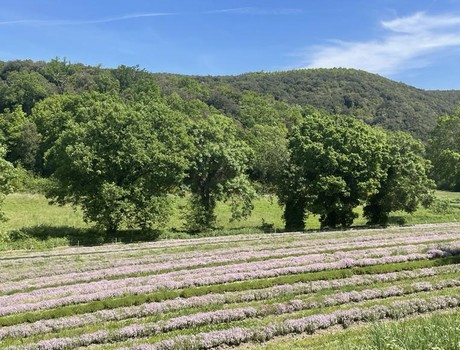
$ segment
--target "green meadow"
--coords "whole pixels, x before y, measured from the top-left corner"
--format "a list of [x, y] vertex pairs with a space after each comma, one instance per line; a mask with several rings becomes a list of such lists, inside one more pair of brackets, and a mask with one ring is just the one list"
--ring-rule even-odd
[[[160, 232], [156, 232], [154, 236], [144, 236], [139, 233], [126, 230], [119, 233], [115, 236], [108, 236], [100, 230], [95, 229], [91, 223], [85, 223], [81, 211], [70, 206], [51, 205], [42, 194], [20, 193], [14, 193], [7, 196], [3, 208], [9, 220], [0, 224], [0, 249], [44, 249], [57, 246], [78, 245], [90, 245], [122, 241], [126, 242], [143, 241], [166, 238], [188, 238], [193, 237], [184, 230], [183, 208], [186, 204], [186, 198], [173, 198], [174, 206], [173, 214], [168, 223]], [[282, 216], [282, 209], [275, 196], [260, 196], [254, 203], [254, 209], [250, 217], [240, 221], [232, 221], [230, 207], [227, 203], [219, 203], [216, 211], [217, 217], [217, 227], [213, 230], [194, 235], [194, 237], [257, 233], [266, 232], [282, 232], [284, 227]], [[393, 212], [389, 221], [392, 226], [452, 222], [460, 221], [460, 193], [436, 191], [436, 200], [430, 208], [419, 208], [415, 213]], [[320, 228], [317, 216], [311, 215], [307, 219], [307, 231], [315, 231]], [[365, 226], [366, 222], [362, 215], [362, 209], [358, 206], [357, 211], [359, 217], [355, 220], [354, 228]]]

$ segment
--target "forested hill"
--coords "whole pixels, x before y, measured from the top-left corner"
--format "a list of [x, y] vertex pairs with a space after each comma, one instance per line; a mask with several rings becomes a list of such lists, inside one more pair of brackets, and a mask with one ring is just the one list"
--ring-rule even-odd
[[[420, 204], [427, 205], [433, 201], [431, 190], [435, 183], [429, 178], [429, 163], [424, 157], [424, 144], [406, 133], [385, 132], [366, 123], [407, 131], [425, 140], [441, 114], [452, 114], [459, 92], [427, 92], [367, 73], [353, 70], [303, 70], [274, 73], [257, 73], [223, 77], [206, 77], [151, 73], [136, 67], [120, 66], [112, 69], [74, 64], [56, 58], [50, 62], [17, 61], [0, 63], [0, 193], [4, 194], [16, 188], [34, 189], [35, 176], [52, 179], [41, 190], [55, 203], [76, 205], [82, 208], [84, 218], [113, 233], [125, 227], [148, 231], [162, 228], [171, 212], [169, 195], [191, 193], [184, 218], [189, 232], [199, 232], [216, 227], [215, 209], [218, 201], [230, 201], [233, 221], [246, 217], [251, 213], [257, 192], [276, 194], [283, 205], [286, 230], [304, 230], [306, 212], [319, 215], [321, 227], [350, 227], [356, 216], [353, 209], [364, 203], [363, 214], [372, 224], [387, 225], [391, 211], [402, 210], [412, 213]], [[446, 149], [444, 141], [439, 147], [442, 160], [453, 166], [445, 167], [450, 174], [459, 157], [454, 149]], [[443, 183], [456, 186], [450, 175]], [[15, 180], [16, 172], [23, 178]]]
[[[251, 73], [234, 76], [200, 76], [188, 77], [168, 74], [156, 75], [156, 79], [165, 90], [181, 89], [190, 93], [192, 84], [187, 79], [192, 79], [200, 83], [201, 87], [195, 90], [196, 96], [206, 100], [210, 104], [225, 112], [233, 115], [238, 114], [238, 101], [241, 93], [248, 90], [270, 95], [278, 100], [293, 104], [303, 105], [308, 104], [335, 114], [349, 114], [354, 115], [372, 125], [380, 125], [387, 129], [408, 131], [419, 138], [425, 138], [430, 130], [435, 126], [437, 118], [441, 115], [452, 113], [460, 104], [460, 91], [456, 90], [442, 91], [429, 91], [420, 89], [360, 70], [335, 68], [337, 69], [308, 69], [277, 72], [271, 73]], [[209, 87], [212, 93], [207, 97]]]
[[[267, 73], [251, 73], [234, 76], [190, 76], [171, 74], [150, 73], [137, 67], [120, 66], [115, 69], [107, 69], [96, 66], [86, 66], [82, 64], [73, 64], [65, 60], [55, 59], [49, 62], [36, 62], [29, 60], [0, 62], [0, 113], [15, 108], [20, 105], [25, 113], [30, 114], [36, 103], [53, 94], [73, 93], [78, 94], [89, 91], [137, 95], [154, 83], [160, 86], [162, 95], [170, 95], [176, 93], [186, 100], [198, 99], [228, 115], [236, 119], [245, 126], [255, 123], [263, 123], [271, 118], [264, 118], [264, 107], [274, 108], [279, 111], [286, 110], [286, 104], [309, 105], [322, 109], [334, 114], [349, 114], [354, 115], [372, 125], [379, 125], [388, 129], [408, 131], [417, 137], [425, 139], [440, 115], [452, 113], [460, 103], [460, 91], [425, 91], [372, 74], [362, 71], [347, 69], [309, 69]], [[247, 109], [248, 104], [254, 106], [251, 118], [254, 119], [254, 111], [257, 110], [260, 115], [257, 120], [248, 120]], [[289, 116], [285, 115], [285, 120], [289, 120]]]

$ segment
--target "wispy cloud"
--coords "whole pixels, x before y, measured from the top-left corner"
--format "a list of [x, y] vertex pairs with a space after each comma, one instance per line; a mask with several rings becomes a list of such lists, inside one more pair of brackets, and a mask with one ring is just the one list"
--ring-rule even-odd
[[386, 75], [390, 75], [405, 69], [427, 66], [431, 63], [432, 54], [447, 48], [460, 47], [460, 16], [444, 15], [432, 16], [419, 12], [411, 16], [398, 18], [388, 21], [382, 21], [381, 26], [388, 31], [384, 37], [370, 41], [359, 42], [333, 41], [328, 45], [310, 48], [305, 55], [301, 65], [310, 68], [330, 68], [334, 67], [355, 68]]
[[301, 9], [287, 8], [274, 9], [254, 7], [240, 7], [238, 8], [232, 8], [216, 10], [211, 11], [207, 11], [206, 14], [238, 14], [259, 15], [288, 15], [299, 14], [303, 12]]
[[238, 8], [232, 8], [208, 11], [200, 13], [154, 12], [131, 14], [123, 15], [114, 17], [94, 19], [70, 20], [52, 20], [30, 19], [8, 20], [0, 20], [0, 25], [12, 25], [35, 26], [63, 26], [74, 25], [97, 24], [114, 22], [132, 20], [144, 18], [167, 16], [190, 15], [207, 15], [230, 14], [266, 15], [288, 15], [301, 13], [303, 11], [296, 9], [270, 9], [255, 7], [242, 7]]

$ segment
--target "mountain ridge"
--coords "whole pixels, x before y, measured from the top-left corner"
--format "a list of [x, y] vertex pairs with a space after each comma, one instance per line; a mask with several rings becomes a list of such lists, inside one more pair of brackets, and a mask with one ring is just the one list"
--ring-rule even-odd
[[[423, 139], [427, 138], [429, 133], [434, 127], [439, 116], [452, 113], [460, 104], [460, 90], [425, 90], [375, 74], [355, 69], [334, 68], [330, 69], [321, 68], [317, 69], [302, 69], [286, 71], [245, 73], [240, 75], [226, 76], [184, 76], [216, 88], [222, 83], [238, 91], [250, 90], [263, 94], [269, 94], [278, 100], [292, 104], [303, 105], [307, 104], [334, 114], [349, 114], [357, 117], [372, 125], [378, 125], [388, 129], [408, 131]], [[176, 77], [184, 77], [183, 75], [167, 74], [158, 74], [163, 76]]]
[[243, 97], [250, 92], [292, 105], [309, 105], [332, 114], [342, 114], [353, 115], [369, 124], [383, 127], [387, 129], [407, 131], [421, 139], [427, 139], [439, 116], [453, 113], [460, 104], [460, 90], [425, 90], [375, 74], [355, 69], [331, 68], [300, 69], [274, 72], [252, 72], [236, 75], [220, 76], [186, 75], [170, 73], [154, 73], [135, 67], [120, 66], [116, 68], [105, 68], [70, 62], [66, 60], [54, 59], [49, 62], [25, 60], [0, 62], [0, 113], [20, 105], [26, 113], [30, 113], [36, 103], [52, 94], [71, 93], [82, 93], [87, 91], [110, 92], [122, 93], [130, 88], [132, 94], [142, 90], [146, 82], [158, 85], [164, 95], [176, 93], [187, 100], [198, 99], [227, 115], [241, 120]]

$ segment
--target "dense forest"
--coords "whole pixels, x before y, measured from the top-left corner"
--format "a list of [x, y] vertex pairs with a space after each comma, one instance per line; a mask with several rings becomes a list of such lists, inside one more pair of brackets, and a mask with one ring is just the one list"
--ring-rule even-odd
[[237, 76], [209, 77], [186, 77], [178, 75], [155, 75], [156, 80], [164, 91], [180, 91], [182, 96], [196, 96], [229, 115], [236, 116], [240, 114], [239, 101], [246, 90], [273, 97], [275, 100], [297, 105], [310, 105], [333, 114], [345, 114], [355, 116], [371, 125], [378, 125], [391, 130], [400, 130], [409, 132], [418, 138], [425, 138], [434, 127], [439, 116], [453, 112], [460, 102], [460, 91], [426, 91], [384, 78], [378, 75], [352, 69], [306, 69], [269, 73], [250, 73]]
[[189, 205], [186, 214], [188, 232], [197, 232], [214, 227], [217, 201], [229, 201], [232, 206], [232, 218], [237, 220], [250, 214], [253, 200], [258, 193], [275, 193], [285, 208], [286, 229], [304, 229], [305, 217], [310, 213], [319, 215], [322, 227], [350, 226], [356, 216], [353, 210], [361, 204], [369, 224], [386, 225], [389, 212], [396, 210], [414, 211], [419, 204], [428, 205], [433, 199], [434, 177], [442, 187], [457, 188], [458, 182], [433, 175], [431, 162], [425, 159], [425, 145], [429, 146], [428, 154], [434, 162], [437, 152], [441, 150], [455, 167], [460, 154], [452, 144], [446, 146], [440, 142], [445, 115], [453, 115], [460, 100], [460, 91], [424, 91], [365, 72], [346, 69], [324, 69], [244, 74], [239, 76], [211, 77], [150, 73], [137, 67], [120, 66], [114, 69], [73, 64], [65, 60], [55, 59], [49, 62], [20, 61], [0, 62], [0, 138], [2, 155], [0, 188], [3, 195], [15, 190], [13, 178], [21, 171], [23, 178], [36, 177], [48, 179], [45, 191], [49, 199], [60, 204], [70, 203], [82, 208], [85, 219], [108, 231], [116, 231], [123, 227], [149, 230], [163, 226], [170, 210], [170, 195], [188, 195]]
[[310, 105], [333, 114], [347, 114], [355, 116], [372, 125], [379, 125], [389, 129], [407, 131], [419, 138], [426, 138], [428, 133], [433, 129], [439, 116], [452, 113], [460, 102], [460, 91], [428, 91], [419, 89], [366, 72], [352, 69], [310, 69], [268, 73], [251, 73], [234, 76], [189, 76], [170, 74], [149, 73], [137, 67], [120, 66], [115, 69], [110, 69], [71, 63], [66, 60], [55, 59], [50, 62], [36, 62], [28, 60], [0, 62], [0, 111], [20, 105], [26, 113], [30, 113], [34, 105], [44, 98], [53, 94], [80, 93], [87, 91], [110, 92], [123, 92], [140, 90], [146, 81], [154, 82], [160, 88], [162, 93], [169, 95], [176, 93], [185, 99], [198, 99], [215, 108], [226, 115], [241, 119], [241, 105], [248, 92], [270, 99], [274, 103], [278, 101], [293, 105]]

